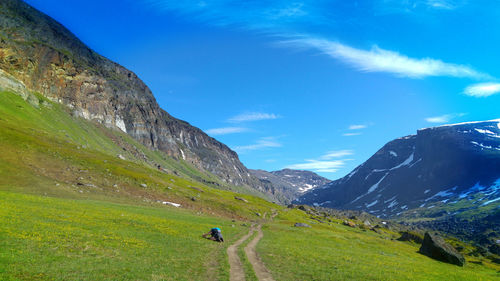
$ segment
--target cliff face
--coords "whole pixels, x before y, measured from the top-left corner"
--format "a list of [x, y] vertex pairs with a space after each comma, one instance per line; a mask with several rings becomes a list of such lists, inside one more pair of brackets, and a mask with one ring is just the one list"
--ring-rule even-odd
[[221, 143], [186, 122], [176, 119], [160, 108], [149, 88], [132, 72], [92, 51], [68, 30], [54, 20], [19, 0], [1, 0], [0, 5], [0, 68], [24, 83], [27, 89], [38, 92], [53, 100], [66, 105], [78, 116], [103, 123], [107, 126], [121, 130], [152, 149], [158, 149], [177, 159], [183, 159], [199, 168], [215, 174], [226, 182], [236, 185], [258, 185], [258, 180], [251, 176], [238, 158], [237, 154]]

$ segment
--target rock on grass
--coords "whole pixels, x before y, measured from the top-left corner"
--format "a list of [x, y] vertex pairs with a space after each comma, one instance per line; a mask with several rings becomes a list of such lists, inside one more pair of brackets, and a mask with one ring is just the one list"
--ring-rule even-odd
[[434, 259], [445, 262], [461, 266], [465, 265], [465, 260], [463, 256], [455, 250], [452, 246], [447, 243], [440, 237], [426, 232], [421, 246], [419, 252]]

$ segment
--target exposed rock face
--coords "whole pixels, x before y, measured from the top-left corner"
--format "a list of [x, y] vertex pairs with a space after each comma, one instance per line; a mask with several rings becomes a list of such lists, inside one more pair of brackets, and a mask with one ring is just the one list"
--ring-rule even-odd
[[307, 171], [287, 169], [277, 171], [269, 172], [262, 170], [250, 170], [250, 173], [261, 180], [264, 185], [272, 186], [272, 193], [279, 195], [278, 199], [284, 203], [289, 203], [307, 191], [324, 185], [330, 182], [330, 180], [320, 176], [313, 172]]
[[[397, 139], [388, 143], [369, 159], [346, 176], [303, 195], [296, 203], [305, 204], [319, 204], [325, 207], [360, 210], [383, 217], [392, 217], [397, 216], [408, 210], [417, 209], [428, 212], [438, 204], [473, 204], [470, 208], [488, 207], [493, 210], [495, 205], [500, 204], [500, 119], [490, 121], [474, 122], [429, 128], [418, 130], [417, 134]], [[441, 214], [436, 212], [435, 216], [447, 215], [443, 209]]]
[[121, 130], [152, 149], [158, 149], [177, 159], [183, 159], [199, 168], [217, 175], [225, 182], [236, 185], [249, 185], [257, 187], [262, 183], [251, 176], [239, 160], [238, 155], [227, 147], [186, 122], [176, 119], [160, 108], [149, 88], [132, 72], [92, 51], [68, 30], [54, 20], [19, 0], [1, 0], [0, 5], [0, 68], [22, 82], [25, 88], [42, 94], [50, 99], [66, 105], [71, 108], [74, 114], [90, 120], [94, 120], [113, 128]]
[[453, 264], [460, 266], [462, 266], [465, 264], [465, 260], [463, 256], [455, 250], [452, 246], [448, 244], [441, 238], [437, 236], [427, 233], [425, 233], [424, 240], [420, 249], [419, 252], [434, 259]]

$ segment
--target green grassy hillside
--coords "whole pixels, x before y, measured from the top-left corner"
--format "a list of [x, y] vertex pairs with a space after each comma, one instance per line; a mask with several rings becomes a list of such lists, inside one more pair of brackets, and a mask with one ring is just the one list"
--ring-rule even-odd
[[[258, 248], [262, 258], [272, 272], [277, 280], [496, 280], [500, 279], [500, 267], [486, 259], [466, 257], [468, 261], [464, 267], [460, 267], [436, 261], [418, 253], [420, 245], [394, 240], [401, 236], [389, 230], [383, 230], [378, 233], [364, 228], [353, 228], [342, 225], [340, 221], [334, 220], [330, 223], [320, 223], [304, 217], [300, 210], [283, 210], [274, 222], [263, 228], [265, 235]], [[293, 228], [289, 221], [300, 221], [310, 224], [313, 228]]]
[[[138, 198], [144, 203], [154, 203], [158, 201], [173, 201], [191, 208], [203, 210], [214, 209], [210, 212], [229, 212], [238, 217], [246, 212], [252, 214], [259, 211], [258, 203], [255, 210], [240, 209], [244, 205], [249, 205], [240, 201], [227, 205], [223, 199], [233, 198], [233, 194], [222, 190], [233, 190], [263, 196], [244, 188], [225, 185], [214, 176], [197, 170], [183, 161], [170, 158], [157, 151], [152, 151], [132, 140], [128, 135], [82, 119], [73, 117], [65, 110], [64, 106], [45, 100], [41, 108], [36, 108], [26, 102], [20, 97], [11, 93], [1, 92], [0, 113], [0, 190], [22, 191], [28, 193], [77, 198], [111, 199], [118, 202], [137, 202]], [[271, 205], [266, 202], [252, 197], [251, 201], [258, 201], [265, 205]], [[214, 186], [221, 190], [208, 188]], [[162, 166], [160, 171], [156, 165]]]
[[[382, 230], [378, 233], [365, 229], [347, 227], [339, 224], [340, 220], [330, 219], [320, 223], [305, 212], [276, 205], [251, 194], [235, 194], [246, 189], [225, 185], [212, 175], [201, 172], [184, 162], [147, 149], [120, 132], [70, 115], [64, 107], [39, 97], [42, 102], [40, 108], [34, 107], [13, 93], [1, 92], [0, 102], [0, 280], [226, 280], [230, 277], [226, 248], [249, 230], [250, 221], [260, 220], [263, 215], [277, 209], [278, 217], [263, 226], [265, 236], [258, 245], [258, 252], [276, 280], [492, 280], [500, 278], [500, 267], [484, 259], [467, 257], [469, 262], [462, 268], [435, 261], [417, 253], [419, 245], [391, 240], [399, 235], [388, 230]], [[221, 226], [226, 243], [221, 244], [202, 239], [201, 235], [214, 226]], [[256, 280], [248, 261], [243, 260], [248, 280]], [[311, 224], [312, 228], [293, 228], [295, 221]], [[164, 205], [166, 201], [181, 204], [180, 208]], [[248, 201], [236, 200], [235, 195], [242, 197]]]
[[64, 199], [0, 192], [0, 222], [2, 226], [0, 233], [0, 280], [7, 280], [223, 280], [228, 278], [228, 267], [224, 245], [201, 239], [200, 235], [215, 225], [220, 226], [228, 243], [232, 242], [247, 229], [227, 219], [197, 215], [187, 211], [173, 207], [160, 208], [119, 204], [99, 201]]

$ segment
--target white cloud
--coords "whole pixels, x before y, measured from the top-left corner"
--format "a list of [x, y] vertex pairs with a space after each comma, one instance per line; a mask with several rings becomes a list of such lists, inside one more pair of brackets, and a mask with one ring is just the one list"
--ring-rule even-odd
[[327, 172], [332, 173], [337, 171], [345, 165], [345, 160], [322, 161], [318, 160], [305, 160], [306, 162], [307, 163], [303, 163], [290, 165], [284, 168], [300, 170], [311, 170], [317, 172]]
[[500, 93], [500, 83], [480, 83], [478, 84], [474, 84], [467, 87], [464, 91], [465, 94], [469, 96], [476, 97], [487, 97], [496, 94]]
[[234, 123], [238, 123], [250, 121], [271, 120], [280, 118], [280, 116], [272, 113], [251, 112], [247, 113], [243, 113], [228, 119], [228, 122]]
[[358, 132], [354, 133], [345, 133], [341, 135], [343, 136], [353, 136], [362, 135], [362, 133], [361, 132]]
[[363, 129], [367, 127], [366, 125], [350, 125], [349, 128], [349, 130], [358, 130]]
[[353, 155], [354, 152], [351, 150], [340, 150], [336, 151], [331, 151], [320, 157], [320, 159], [325, 160], [329, 160], [335, 158], [340, 158], [346, 156]]
[[268, 148], [282, 147], [282, 144], [277, 142], [274, 137], [265, 137], [265, 138], [258, 139], [256, 143], [249, 145], [241, 146], [237, 146], [232, 149], [239, 153], [243, 153], [249, 151], [258, 150]]
[[240, 133], [248, 131], [248, 129], [247, 128], [239, 127], [226, 127], [222, 128], [215, 128], [206, 130], [205, 132], [210, 135], [223, 135], [236, 133]]
[[430, 123], [447, 123], [451, 121], [453, 119], [457, 117], [461, 117], [467, 114], [463, 113], [459, 113], [457, 114], [447, 114], [439, 116], [425, 118], [426, 121]]
[[446, 63], [440, 60], [429, 58], [415, 59], [393, 51], [385, 50], [375, 46], [368, 50], [357, 49], [334, 41], [309, 37], [284, 41], [283, 44], [289, 44], [318, 49], [322, 52], [336, 59], [340, 60], [358, 70], [366, 72], [382, 72], [391, 73], [401, 77], [418, 78], [422, 78], [432, 76], [439, 76], [464, 77], [478, 79], [489, 78], [489, 75], [479, 72], [465, 65]]
[[284, 168], [300, 170], [308, 170], [316, 172], [333, 173], [344, 167], [345, 163], [354, 159], [341, 159], [331, 160], [334, 158], [340, 158], [354, 154], [354, 151], [350, 150], [339, 150], [337, 151], [331, 151], [325, 154], [317, 159], [311, 159], [305, 160], [304, 159], [305, 163], [301, 163], [290, 165]]
[[437, 9], [452, 10], [456, 8], [457, 8], [458, 4], [453, 1], [447, 0], [427, 0], [426, 4], [431, 7]]

